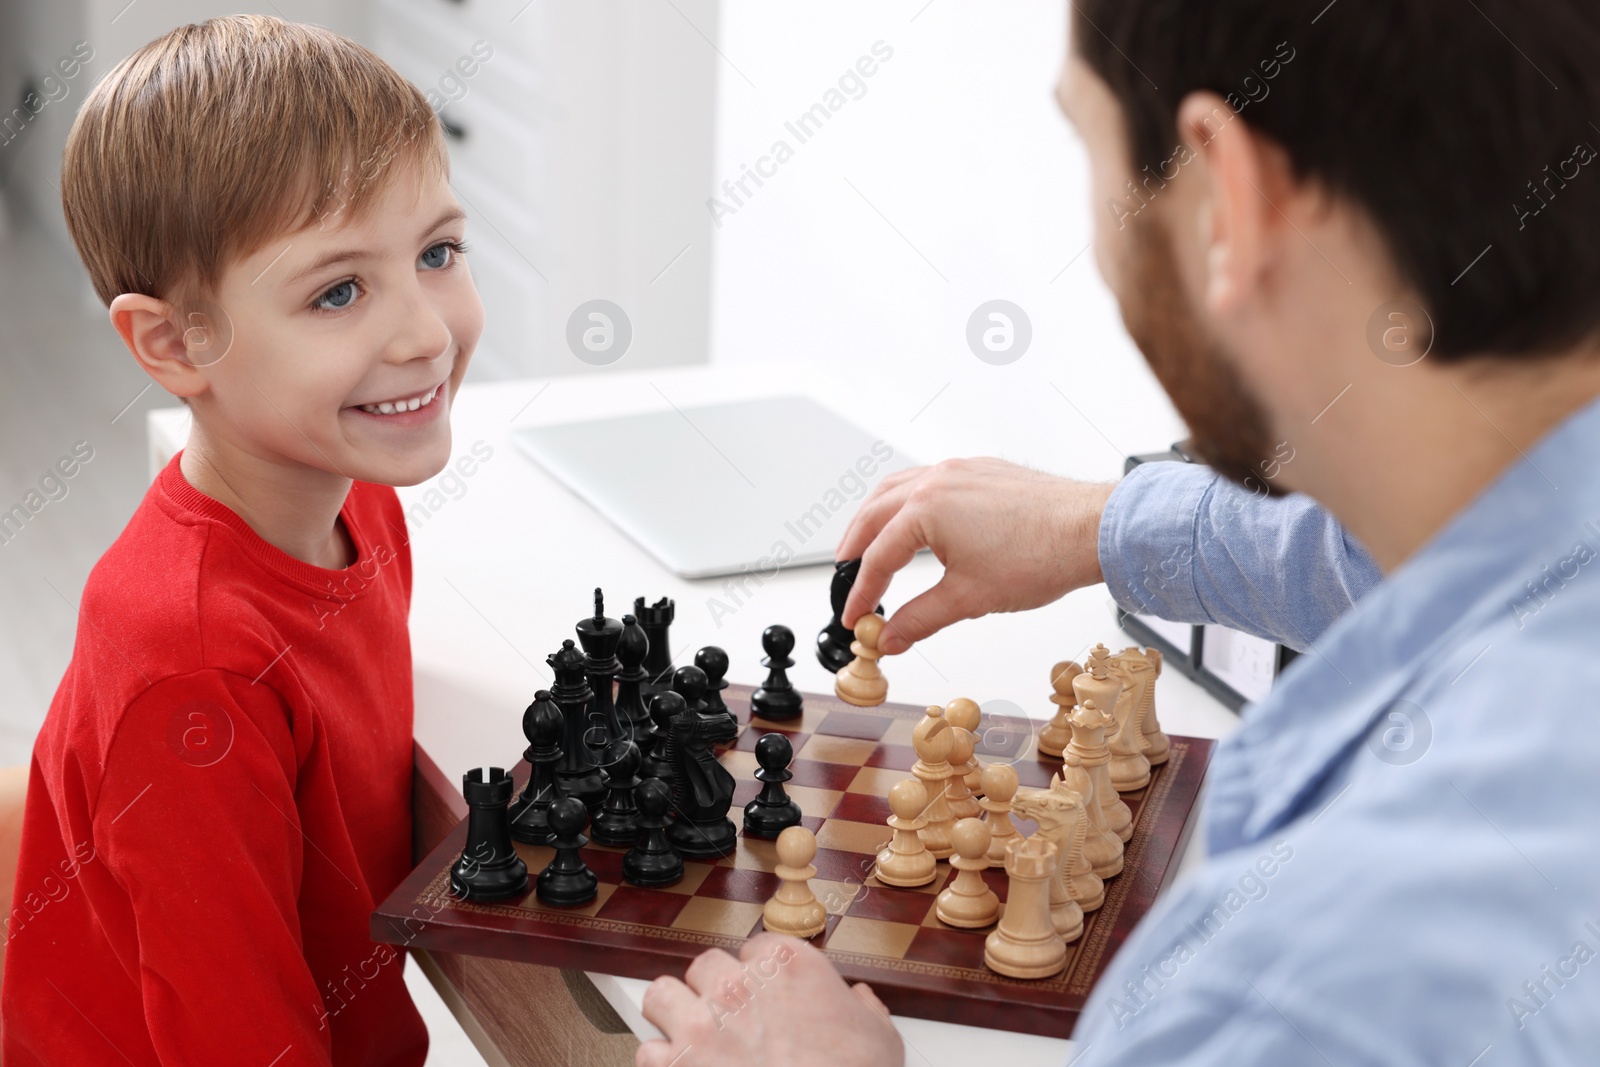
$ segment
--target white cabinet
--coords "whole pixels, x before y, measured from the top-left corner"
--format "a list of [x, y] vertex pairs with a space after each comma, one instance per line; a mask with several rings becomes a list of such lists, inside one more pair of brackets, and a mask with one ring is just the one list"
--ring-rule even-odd
[[711, 220], [706, 204], [712, 182], [718, 4], [713, 0], [677, 0], [673, 3], [606, 0], [372, 0], [365, 42], [429, 95], [450, 135], [452, 185], [469, 215], [472, 271], [485, 304], [487, 321], [474, 372], [479, 379], [579, 372], [592, 369], [566, 345], [566, 321], [581, 304], [601, 298], [619, 306], [631, 321], [633, 340], [621, 363], [631, 367], [704, 362], [709, 354]]
[[[712, 226], [706, 204], [712, 187], [718, 0], [278, 0], [248, 9], [327, 26], [363, 41], [436, 101], [449, 128], [455, 191], [469, 213], [474, 275], [486, 302], [487, 324], [473, 373], [479, 379], [590, 371], [566, 346], [566, 321], [582, 303], [602, 298], [618, 305], [631, 321], [633, 342], [618, 365], [630, 367], [706, 362], [708, 355]], [[1, 167], [16, 214], [45, 227], [70, 249], [58, 193], [61, 150], [72, 118], [90, 86], [130, 52], [176, 26], [237, 10], [209, 0], [32, 0], [0, 6], [0, 90], [16, 94], [24, 78], [37, 79], [81, 40], [95, 52], [64, 98], [50, 105], [9, 145]]]

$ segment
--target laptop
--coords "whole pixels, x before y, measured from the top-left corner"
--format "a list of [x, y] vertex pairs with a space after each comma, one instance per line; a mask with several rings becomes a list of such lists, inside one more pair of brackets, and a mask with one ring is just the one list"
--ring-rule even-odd
[[679, 577], [691, 579], [757, 572], [770, 577], [777, 569], [832, 562], [834, 546], [869, 490], [890, 472], [917, 465], [897, 449], [806, 396], [786, 395], [512, 430], [516, 446]]

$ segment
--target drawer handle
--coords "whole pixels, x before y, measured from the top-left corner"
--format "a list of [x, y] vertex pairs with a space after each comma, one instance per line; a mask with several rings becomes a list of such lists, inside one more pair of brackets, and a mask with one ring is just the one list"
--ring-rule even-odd
[[467, 131], [464, 127], [452, 122], [441, 114], [439, 117], [442, 128], [447, 136], [457, 141], [464, 141], [468, 136]]

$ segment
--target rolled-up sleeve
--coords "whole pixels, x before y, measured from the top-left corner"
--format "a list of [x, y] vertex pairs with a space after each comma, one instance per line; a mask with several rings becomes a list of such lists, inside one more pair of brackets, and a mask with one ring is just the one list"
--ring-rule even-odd
[[1303, 494], [1269, 498], [1232, 483], [1204, 465], [1154, 461], [1137, 466], [1112, 490], [1100, 525], [1098, 551], [1102, 570], [1114, 600], [1126, 610], [1183, 623], [1217, 623], [1304, 651], [1334, 621], [1382, 578], [1371, 557], [1324, 508]]

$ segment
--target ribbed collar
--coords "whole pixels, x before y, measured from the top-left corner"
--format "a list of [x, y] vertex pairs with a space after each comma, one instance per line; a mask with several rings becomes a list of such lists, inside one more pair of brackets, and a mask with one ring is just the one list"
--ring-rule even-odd
[[1526, 595], [1524, 582], [1541, 578], [1541, 567], [1567, 556], [1580, 539], [1600, 553], [1600, 539], [1588, 524], [1600, 525], [1600, 400], [1595, 400], [1563, 422], [1451, 519], [1430, 541], [1330, 627], [1311, 652], [1298, 658], [1264, 701], [1247, 709], [1243, 727], [1219, 746], [1208, 804], [1207, 831], [1210, 850], [1219, 852], [1260, 839], [1299, 815], [1299, 808], [1364, 740], [1384, 710], [1417, 678], [1469, 644], [1490, 617]]
[[[327, 598], [331, 589], [339, 600], [348, 601], [359, 595], [369, 582], [376, 565], [372, 562], [373, 546], [352, 514], [357, 482], [353, 484], [339, 512], [357, 549], [357, 559], [344, 570], [322, 568], [298, 559], [266, 541], [237, 514], [225, 505], [194, 488], [183, 475], [179, 465], [182, 453], [180, 449], [158, 475], [159, 502], [175, 518], [193, 517], [217, 523], [231, 531], [238, 546], [249, 556], [286, 582]], [[355, 584], [348, 581], [353, 573], [366, 579]]]

